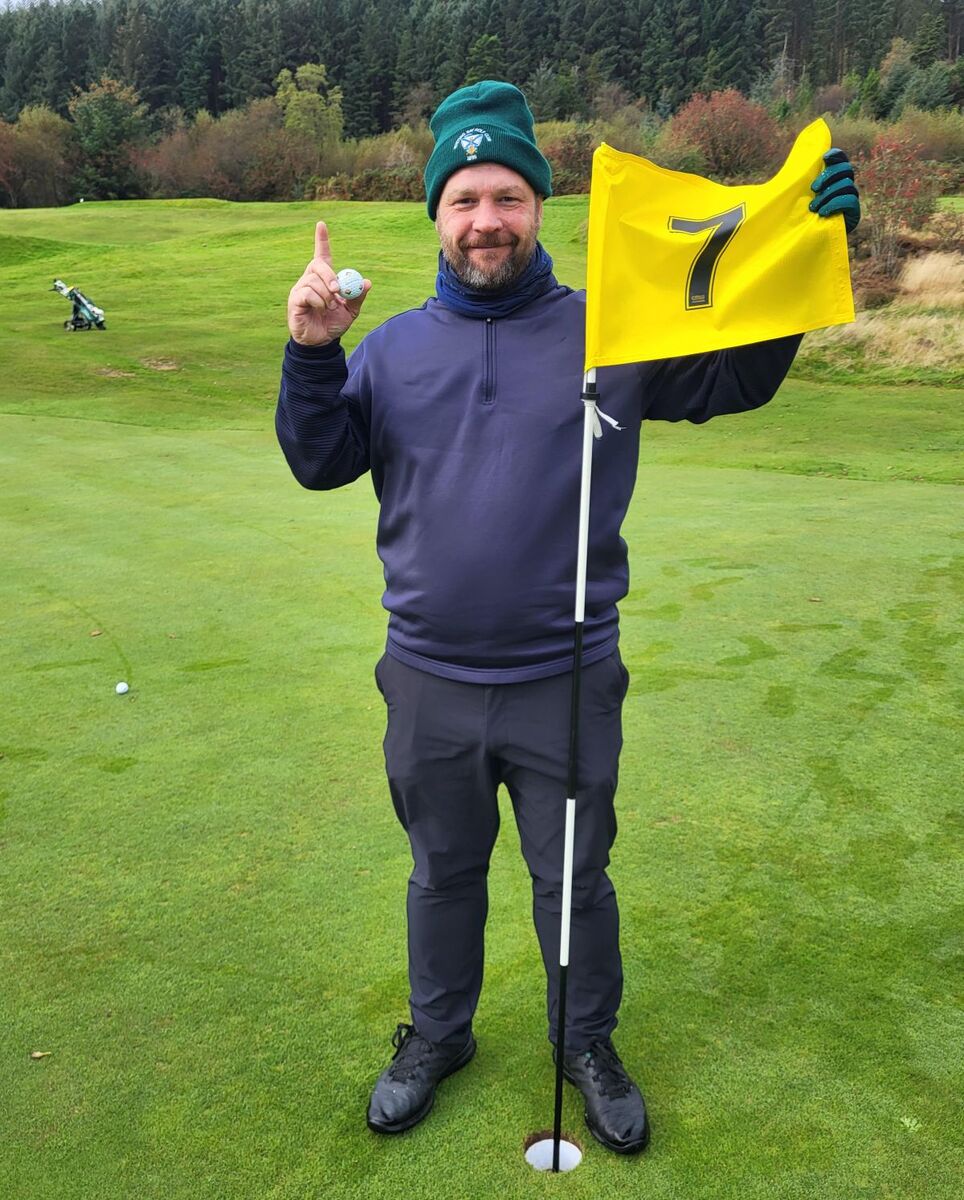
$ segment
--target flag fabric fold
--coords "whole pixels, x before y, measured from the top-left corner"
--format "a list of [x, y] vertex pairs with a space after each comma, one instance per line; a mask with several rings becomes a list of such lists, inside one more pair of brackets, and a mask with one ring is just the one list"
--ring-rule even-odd
[[726, 186], [698, 176], [666, 170], [645, 159], [602, 145], [594, 152], [589, 219], [585, 369], [693, 354], [771, 339], [855, 320], [844, 221], [810, 212], [811, 182], [825, 166], [822, 156], [831, 146], [830, 129], [818, 118], [799, 134], [784, 164], [774, 177], [763, 184]]

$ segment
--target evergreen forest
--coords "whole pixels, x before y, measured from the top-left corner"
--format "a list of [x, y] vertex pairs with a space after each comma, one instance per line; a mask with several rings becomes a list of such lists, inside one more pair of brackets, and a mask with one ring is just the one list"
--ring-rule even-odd
[[946, 68], [939, 84], [943, 101], [960, 102], [960, 73], [952, 70], [959, 58], [964, 22], [964, 0], [562, 0], [550, 6], [539, 0], [67, 0], [45, 1], [0, 10], [0, 117], [14, 123], [23, 109], [42, 106], [66, 117], [70, 98], [106, 75], [133, 89], [160, 130], [175, 113], [192, 120], [200, 110], [216, 116], [274, 94], [279, 73], [307, 63], [325, 64], [329, 85], [340, 89], [344, 136], [358, 139], [423, 119], [442, 96], [463, 83], [496, 76], [523, 86], [538, 121], [584, 117], [601, 88], [615, 86], [663, 117], [673, 114], [691, 95], [733, 88], [749, 96], [777, 72], [790, 85], [816, 88], [862, 79], [878, 68], [895, 37], [913, 45], [914, 66], [923, 73], [938, 63]]

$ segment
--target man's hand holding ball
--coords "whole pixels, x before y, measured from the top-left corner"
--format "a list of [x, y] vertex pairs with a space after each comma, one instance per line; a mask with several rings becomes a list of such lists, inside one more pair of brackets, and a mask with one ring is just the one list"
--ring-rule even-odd
[[289, 294], [287, 314], [289, 332], [294, 341], [303, 346], [323, 346], [342, 336], [356, 319], [372, 282], [360, 276], [358, 272], [347, 269], [337, 273], [333, 269], [327, 226], [321, 221], [316, 224], [314, 256]]

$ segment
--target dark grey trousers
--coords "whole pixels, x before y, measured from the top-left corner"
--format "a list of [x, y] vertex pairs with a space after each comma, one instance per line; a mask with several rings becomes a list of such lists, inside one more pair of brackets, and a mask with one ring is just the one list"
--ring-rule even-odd
[[[504, 783], [511, 798], [523, 853], [532, 879], [534, 921], [547, 973], [549, 1036], [555, 1042], [562, 871], [571, 687], [571, 673], [520, 683], [489, 685], [451, 681], [411, 668], [386, 654], [377, 665], [374, 676], [389, 709], [384, 755], [393, 804], [410, 842], [414, 862], [407, 902], [411, 1021], [432, 1042], [462, 1043], [470, 1029], [482, 985], [489, 860], [499, 827], [497, 788]], [[605, 870], [617, 829], [613, 802], [622, 740], [620, 713], [630, 678], [617, 653], [582, 670], [570, 965], [568, 973], [566, 1051], [583, 1049], [615, 1028], [622, 989], [616, 896]]]

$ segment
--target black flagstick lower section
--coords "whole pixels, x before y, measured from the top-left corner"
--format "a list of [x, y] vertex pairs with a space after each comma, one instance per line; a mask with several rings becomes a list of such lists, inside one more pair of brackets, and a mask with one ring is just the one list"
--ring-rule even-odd
[[[560, 962], [558, 982], [555, 1099], [553, 1134], [553, 1150], [552, 1171], [558, 1173], [559, 1169], [564, 1072], [567, 978], [568, 965]], [[575, 624], [574, 651], [571, 698], [569, 755], [567, 778], [567, 798], [576, 798], [577, 758], [583, 634], [583, 621]], [[560, 914], [561, 921], [565, 918]]]
[[566, 1047], [566, 1019], [567, 977], [571, 936], [571, 900], [576, 808], [577, 766], [581, 676], [585, 606], [593, 435], [599, 437], [599, 424], [595, 412], [596, 391], [595, 369], [591, 369], [584, 375], [584, 389], [581, 396], [584, 406], [582, 465], [574, 620], [574, 648], [571, 699], [569, 752], [565, 821], [562, 894], [560, 909], [560, 947], [557, 1004], [555, 1105], [554, 1114], [552, 1172], [559, 1173], [564, 1070]]

